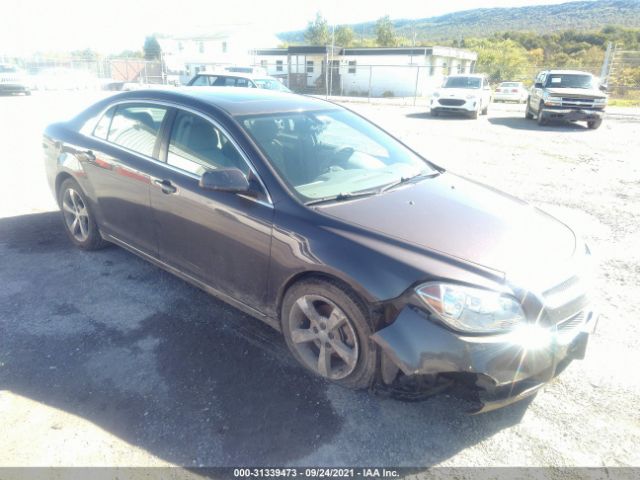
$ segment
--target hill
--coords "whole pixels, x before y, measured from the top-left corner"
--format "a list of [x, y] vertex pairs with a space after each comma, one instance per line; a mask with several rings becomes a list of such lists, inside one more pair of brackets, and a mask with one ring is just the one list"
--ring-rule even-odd
[[[415, 37], [417, 41], [449, 41], [467, 37], [486, 37], [501, 32], [531, 32], [542, 34], [563, 30], [594, 30], [610, 25], [632, 28], [640, 28], [640, 0], [600, 0], [598, 1], [579, 1], [560, 4], [504, 8], [483, 8], [457, 12], [435, 17], [416, 19], [398, 19], [393, 21], [397, 36], [409, 39]], [[357, 38], [374, 38], [375, 22], [365, 22], [350, 25]], [[304, 30], [280, 33], [278, 37], [287, 43], [304, 43]]]

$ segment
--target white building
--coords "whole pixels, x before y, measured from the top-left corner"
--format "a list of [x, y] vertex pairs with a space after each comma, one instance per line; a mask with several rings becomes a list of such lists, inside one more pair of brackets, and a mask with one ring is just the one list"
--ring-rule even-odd
[[256, 45], [276, 46], [279, 42], [275, 35], [250, 25], [219, 27], [214, 33], [162, 36], [157, 38], [161, 47], [164, 61], [170, 72], [179, 72], [188, 79], [200, 71], [218, 67], [251, 65], [254, 57], [252, 53]]
[[[441, 83], [444, 76], [456, 73], [472, 73], [478, 54], [468, 50], [437, 46], [425, 47], [373, 48], [347, 48], [324, 46], [291, 46], [287, 48], [274, 48], [254, 50], [253, 65], [260, 65], [271, 75], [280, 78], [294, 90], [324, 92], [328, 85], [332, 92], [344, 95], [401, 96], [425, 95]], [[329, 64], [333, 65], [331, 69], [324, 68]]]

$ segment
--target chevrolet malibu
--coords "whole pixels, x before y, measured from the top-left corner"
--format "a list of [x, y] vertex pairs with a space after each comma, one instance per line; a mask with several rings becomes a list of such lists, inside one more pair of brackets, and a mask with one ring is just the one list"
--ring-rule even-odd
[[345, 108], [313, 98], [258, 89], [189, 88], [163, 91], [126, 92], [100, 101], [68, 122], [51, 124], [42, 138], [49, 183], [61, 209], [64, 228], [72, 244], [88, 251], [115, 243], [279, 330], [294, 357], [308, 370], [338, 384], [356, 389], [375, 388], [414, 399], [460, 384], [473, 393], [474, 411], [487, 411], [527, 397], [560, 372], [573, 359], [582, 358], [597, 317], [589, 300], [590, 252], [585, 242], [563, 223], [524, 202], [474, 181], [444, 171], [380, 128]]

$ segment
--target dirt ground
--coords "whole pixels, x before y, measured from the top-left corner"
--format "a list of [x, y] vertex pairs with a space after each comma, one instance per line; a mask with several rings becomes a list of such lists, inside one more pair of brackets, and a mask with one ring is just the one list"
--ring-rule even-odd
[[76, 92], [0, 98], [1, 187], [0, 192], [0, 447], [0, 466], [302, 465], [455, 466], [640, 466], [640, 376], [636, 370], [640, 361], [640, 114], [615, 108], [600, 129], [592, 132], [581, 125], [540, 126], [525, 119], [520, 105], [493, 105], [487, 118], [430, 118], [424, 106], [407, 107], [353, 103], [345, 104], [383, 126], [430, 159], [452, 171], [502, 189], [552, 213], [585, 234], [599, 263], [595, 292], [601, 313], [599, 328], [590, 341], [586, 359], [575, 362], [532, 401], [479, 416], [465, 415], [462, 401], [443, 395], [420, 403], [405, 403], [336, 387], [311, 377], [291, 359], [281, 338], [268, 327], [116, 247], [89, 254], [72, 248], [66, 239], [44, 177], [39, 136], [45, 124], [75, 112], [102, 94]]

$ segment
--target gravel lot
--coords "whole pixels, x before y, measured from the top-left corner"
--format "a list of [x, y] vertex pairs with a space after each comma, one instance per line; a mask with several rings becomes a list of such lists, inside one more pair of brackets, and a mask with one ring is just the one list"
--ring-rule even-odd
[[482, 119], [429, 118], [425, 108], [349, 103], [349, 107], [376, 121], [441, 166], [517, 195], [552, 213], [584, 233], [596, 253], [600, 265], [596, 287], [602, 315], [584, 361], [575, 362], [531, 402], [478, 416], [465, 415], [463, 402], [445, 395], [418, 403], [404, 403], [329, 385], [308, 375], [292, 361], [280, 337], [269, 328], [117, 247], [87, 254], [69, 246], [44, 177], [39, 136], [45, 123], [67, 116], [102, 94], [62, 93], [26, 97], [0, 97], [0, 143], [3, 147], [0, 199], [0, 461], [0, 466], [89, 465], [145, 466], [150, 465], [216, 466], [253, 465], [523, 466], [640, 466], [640, 385], [638, 340], [640, 336], [640, 114], [614, 110], [599, 130], [593, 132], [580, 125], [539, 126], [524, 119], [521, 105], [496, 105]]

